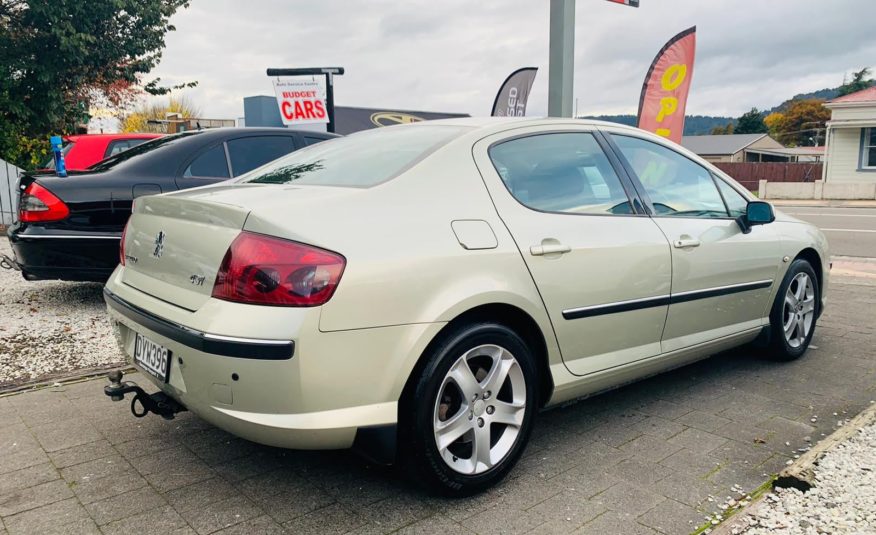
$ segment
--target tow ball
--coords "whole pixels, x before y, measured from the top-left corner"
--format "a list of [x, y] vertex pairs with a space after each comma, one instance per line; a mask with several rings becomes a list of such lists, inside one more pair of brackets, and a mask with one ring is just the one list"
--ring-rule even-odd
[[131, 412], [135, 417], [142, 418], [151, 412], [160, 416], [167, 420], [174, 419], [176, 413], [186, 411], [185, 407], [161, 391], [150, 394], [145, 391], [135, 383], [131, 381], [122, 382], [123, 374], [122, 370], [115, 370], [108, 373], [107, 377], [110, 384], [104, 387], [104, 393], [114, 401], [122, 401], [128, 393], [134, 394], [131, 403]]

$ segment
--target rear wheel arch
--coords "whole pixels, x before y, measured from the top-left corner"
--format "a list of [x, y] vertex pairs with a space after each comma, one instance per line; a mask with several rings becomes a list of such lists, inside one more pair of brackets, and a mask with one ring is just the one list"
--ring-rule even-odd
[[447, 335], [461, 326], [481, 321], [492, 321], [510, 328], [522, 338], [535, 356], [538, 371], [539, 407], [543, 406], [551, 397], [554, 386], [550, 371], [547, 343], [536, 321], [525, 311], [513, 305], [502, 303], [491, 303], [477, 306], [459, 314], [444, 326], [432, 339], [419, 357], [407, 379], [400, 400], [407, 400], [412, 396], [418, 379], [428, 359], [426, 357], [435, 345]]

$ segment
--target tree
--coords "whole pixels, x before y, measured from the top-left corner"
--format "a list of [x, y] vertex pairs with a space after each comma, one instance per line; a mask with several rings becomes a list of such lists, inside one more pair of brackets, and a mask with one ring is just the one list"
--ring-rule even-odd
[[766, 133], [768, 130], [764, 122], [763, 114], [755, 108], [753, 108], [748, 112], [747, 112], [738, 118], [734, 133], [739, 134]]
[[99, 0], [56, 2], [40, 0], [0, 0], [0, 155], [13, 152], [20, 139], [45, 139], [49, 134], [73, 131], [76, 125], [86, 122], [89, 106], [97, 97], [117, 102], [126, 98], [140, 85], [149, 93], [166, 94], [170, 88], [159, 86], [159, 80], [144, 81], [143, 77], [159, 63], [166, 33], [175, 29], [168, 21], [177, 10], [188, 6], [188, 0]]
[[164, 132], [160, 125], [150, 124], [149, 120], [165, 120], [168, 113], [178, 113], [183, 119], [199, 117], [201, 110], [186, 97], [182, 96], [178, 98], [171, 97], [165, 102], [153, 102], [141, 105], [122, 119], [122, 131], [127, 132]]
[[716, 126], [711, 129], [710, 134], [713, 135], [722, 135], [733, 134], [735, 127], [733, 122], [729, 122], [724, 126]]
[[873, 85], [876, 81], [867, 77], [872, 73], [870, 69], [865, 67], [859, 71], [852, 73], [852, 81], [846, 82], [838, 88], [839, 96], [842, 96], [866, 89]]
[[787, 146], [809, 146], [821, 144], [822, 137], [826, 122], [831, 118], [831, 112], [823, 104], [824, 100], [816, 99], [806, 99], [791, 102], [776, 124], [776, 139]]
[[784, 115], [780, 112], [773, 112], [764, 117], [763, 121], [771, 137], [776, 138], [778, 134], [780, 125], [782, 120], [784, 119]]

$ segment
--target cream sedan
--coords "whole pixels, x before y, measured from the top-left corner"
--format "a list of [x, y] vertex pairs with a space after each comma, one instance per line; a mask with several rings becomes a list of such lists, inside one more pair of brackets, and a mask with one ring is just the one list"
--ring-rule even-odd
[[442, 493], [460, 496], [482, 490], [504, 477], [521, 456], [539, 409], [609, 389], [753, 341], [775, 359], [791, 360], [805, 353], [824, 303], [829, 268], [826, 238], [815, 227], [772, 210], [706, 161], [668, 141], [633, 128], [590, 121], [471, 118], [381, 128], [322, 143], [284, 157], [229, 183], [138, 199], [122, 240], [121, 263], [106, 285], [105, 299], [124, 354], [161, 390], [152, 395], [114, 375], [105, 392], [117, 400], [132, 392], [137, 415], [152, 411], [169, 418], [184, 407], [229, 432], [262, 444], [299, 449], [356, 448], [378, 460], [398, 459], [417, 480]]

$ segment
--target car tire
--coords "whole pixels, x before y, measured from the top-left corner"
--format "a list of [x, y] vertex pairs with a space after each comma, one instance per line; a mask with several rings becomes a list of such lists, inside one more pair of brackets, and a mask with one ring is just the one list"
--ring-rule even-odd
[[454, 328], [431, 345], [424, 355], [424, 364], [400, 406], [399, 455], [407, 475], [431, 492], [447, 496], [468, 496], [482, 491], [501, 481], [518, 461], [528, 441], [538, 403], [538, 370], [531, 350], [517, 333], [502, 324], [490, 322], [480, 322]]
[[808, 348], [814, 333], [821, 306], [819, 281], [810, 263], [804, 259], [795, 259], [789, 267], [775, 298], [770, 315], [770, 339], [765, 355], [774, 360], [785, 361], [795, 360], [803, 355]]

